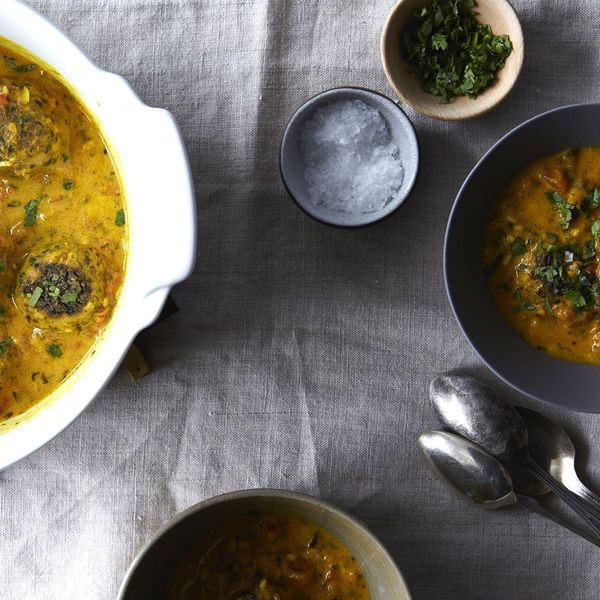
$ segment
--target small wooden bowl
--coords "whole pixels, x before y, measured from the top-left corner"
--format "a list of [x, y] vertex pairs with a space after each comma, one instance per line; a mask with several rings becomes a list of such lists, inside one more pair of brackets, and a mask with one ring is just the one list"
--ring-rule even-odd
[[520, 73], [524, 55], [524, 43], [521, 25], [513, 8], [507, 0], [478, 0], [476, 10], [480, 21], [490, 25], [495, 35], [508, 34], [513, 44], [513, 49], [506, 61], [504, 68], [499, 71], [496, 82], [474, 99], [463, 96], [455, 97], [450, 103], [442, 104], [440, 98], [424, 91], [420, 81], [410, 70], [408, 65], [402, 56], [400, 46], [402, 31], [414, 9], [425, 4], [425, 0], [399, 0], [390, 13], [383, 29], [380, 48], [381, 58], [387, 79], [400, 98], [419, 112], [430, 117], [445, 120], [464, 120], [476, 117], [489, 111], [502, 101], [512, 88]]

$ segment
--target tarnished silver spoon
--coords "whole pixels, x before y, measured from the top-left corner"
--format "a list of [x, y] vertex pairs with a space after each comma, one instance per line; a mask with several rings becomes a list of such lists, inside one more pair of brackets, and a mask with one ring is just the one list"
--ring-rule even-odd
[[592, 508], [581, 498], [572, 492], [536, 463], [531, 456], [528, 449], [528, 434], [526, 425], [513, 406], [496, 398], [492, 390], [474, 378], [461, 375], [446, 374], [435, 377], [430, 386], [431, 398], [436, 412], [446, 427], [478, 445], [506, 464], [523, 467], [545, 484], [574, 511], [589, 524], [596, 534], [600, 536], [600, 511]]
[[554, 476], [559, 481], [569, 489], [586, 500], [595, 507], [600, 509], [600, 497], [593, 492], [580, 480], [575, 467], [575, 457], [576, 449], [571, 439], [561, 426], [546, 416], [532, 409], [521, 407], [515, 407], [527, 426], [528, 431], [530, 452], [534, 460]]
[[547, 518], [572, 531], [595, 545], [600, 547], [600, 539], [582, 530], [548, 510], [532, 498], [515, 492], [510, 475], [502, 463], [478, 446], [459, 436], [441, 431], [428, 431], [419, 436], [418, 443], [434, 472], [452, 489], [468, 499], [486, 509], [496, 509], [517, 504], [532, 512]]

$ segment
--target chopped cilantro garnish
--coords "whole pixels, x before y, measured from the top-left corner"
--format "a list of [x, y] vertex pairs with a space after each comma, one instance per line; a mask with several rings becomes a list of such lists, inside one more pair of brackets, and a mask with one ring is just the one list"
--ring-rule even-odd
[[37, 213], [37, 208], [40, 203], [40, 199], [33, 199], [28, 202], [24, 207], [25, 217], [25, 226], [32, 227], [36, 223], [38, 214]]
[[596, 243], [597, 245], [600, 241], [600, 220], [597, 220], [592, 224], [591, 229], [591, 234], [593, 239]]
[[60, 297], [61, 301], [66, 304], [71, 303], [73, 303], [77, 301], [79, 294], [75, 292], [69, 291], [65, 291]]
[[584, 198], [583, 204], [586, 209], [592, 209], [600, 207], [600, 187], [596, 187], [589, 195]]
[[498, 71], [502, 69], [512, 50], [512, 44], [508, 35], [494, 35], [491, 27], [478, 21], [474, 9], [476, 5], [475, 0], [434, 0], [412, 11], [407, 27], [402, 33], [401, 50], [411, 69], [421, 80], [424, 90], [441, 98], [443, 102], [449, 102], [454, 96], [465, 95], [474, 99], [495, 81]]
[[555, 190], [547, 192], [547, 197], [554, 206], [559, 215], [561, 228], [567, 230], [573, 217], [573, 211], [575, 206], [567, 202], [565, 198]]
[[60, 358], [63, 354], [61, 347], [57, 344], [49, 344], [46, 348], [47, 352], [54, 358]]
[[8, 336], [1, 339], [0, 340], [0, 355], [2, 355], [6, 353], [8, 349], [12, 342], [12, 337]]
[[572, 302], [573, 306], [576, 310], [586, 307], [587, 302], [584, 296], [580, 291], [574, 290], [569, 290], [565, 292], [564, 297], [568, 300]]
[[18, 64], [14, 59], [4, 56], [6, 63], [10, 69], [16, 72], [30, 72], [34, 70], [38, 66], [32, 63], [26, 64]]
[[71, 190], [74, 186], [75, 185], [73, 181], [71, 180], [64, 180], [63, 183], [63, 188], [66, 190]]
[[525, 253], [527, 249], [525, 240], [519, 237], [517, 237], [513, 242], [511, 246], [511, 253], [514, 255], [520, 255]]
[[125, 225], [125, 213], [124, 209], [121, 209], [117, 211], [115, 219], [115, 225], [121, 227]]
[[30, 307], [34, 308], [42, 295], [43, 291], [42, 287], [37, 286], [33, 291], [29, 299], [29, 303], [28, 303]]

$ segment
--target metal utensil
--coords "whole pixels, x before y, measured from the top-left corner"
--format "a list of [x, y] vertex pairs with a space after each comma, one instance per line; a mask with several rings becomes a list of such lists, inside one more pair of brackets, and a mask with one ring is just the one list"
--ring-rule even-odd
[[513, 406], [497, 398], [492, 390], [474, 378], [466, 376], [445, 374], [435, 378], [430, 385], [431, 398], [435, 409], [445, 426], [478, 445], [508, 465], [518, 465], [523, 467], [545, 484], [574, 511], [589, 524], [596, 534], [600, 536], [600, 510], [590, 509], [585, 502], [537, 464], [530, 455], [528, 448], [528, 434], [526, 425]]
[[515, 493], [510, 475], [501, 462], [478, 446], [459, 436], [442, 431], [429, 431], [419, 435], [418, 442], [430, 466], [451, 489], [486, 509], [495, 509], [517, 504], [532, 512], [547, 518], [572, 531], [595, 545], [600, 547], [600, 539], [582, 530], [548, 510], [531, 497]]
[[576, 449], [570, 437], [559, 424], [535, 410], [523, 407], [515, 407], [526, 425], [528, 430], [530, 452], [535, 461], [566, 487], [583, 498], [597, 508], [600, 508], [600, 497], [593, 492], [580, 480], [575, 467], [575, 457]]

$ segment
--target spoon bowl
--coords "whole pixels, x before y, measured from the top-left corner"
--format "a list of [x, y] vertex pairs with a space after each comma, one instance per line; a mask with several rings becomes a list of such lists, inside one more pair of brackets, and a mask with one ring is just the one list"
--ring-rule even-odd
[[516, 407], [528, 429], [530, 453], [535, 460], [554, 477], [575, 493], [600, 507], [600, 498], [585, 485], [578, 476], [575, 465], [576, 450], [572, 440], [567, 433], [559, 424], [535, 410], [523, 407]]
[[439, 431], [428, 431], [419, 436], [418, 443], [429, 464], [438, 475], [448, 483], [450, 487], [471, 501], [487, 509], [497, 509], [502, 507], [516, 504], [517, 500], [513, 489], [511, 476], [502, 464], [495, 458], [476, 445], [456, 435]]
[[590, 525], [596, 534], [600, 537], [600, 512], [599, 507], [575, 494], [541, 467], [530, 455], [528, 447], [528, 432], [525, 423], [513, 406], [496, 397], [492, 390], [474, 378], [462, 375], [445, 374], [435, 378], [430, 387], [431, 398], [435, 409], [442, 422], [453, 431], [473, 442], [508, 465], [524, 467], [534, 476], [547, 486], [566, 504]]
[[519, 505], [530, 512], [538, 514], [557, 523], [600, 547], [600, 539], [579, 528], [546, 508], [529, 496], [515, 493], [511, 476], [502, 463], [478, 446], [459, 436], [447, 432], [437, 431], [427, 431], [419, 436], [418, 443], [432, 469], [449, 488], [460, 496], [486, 509], [497, 509], [513, 505]]

